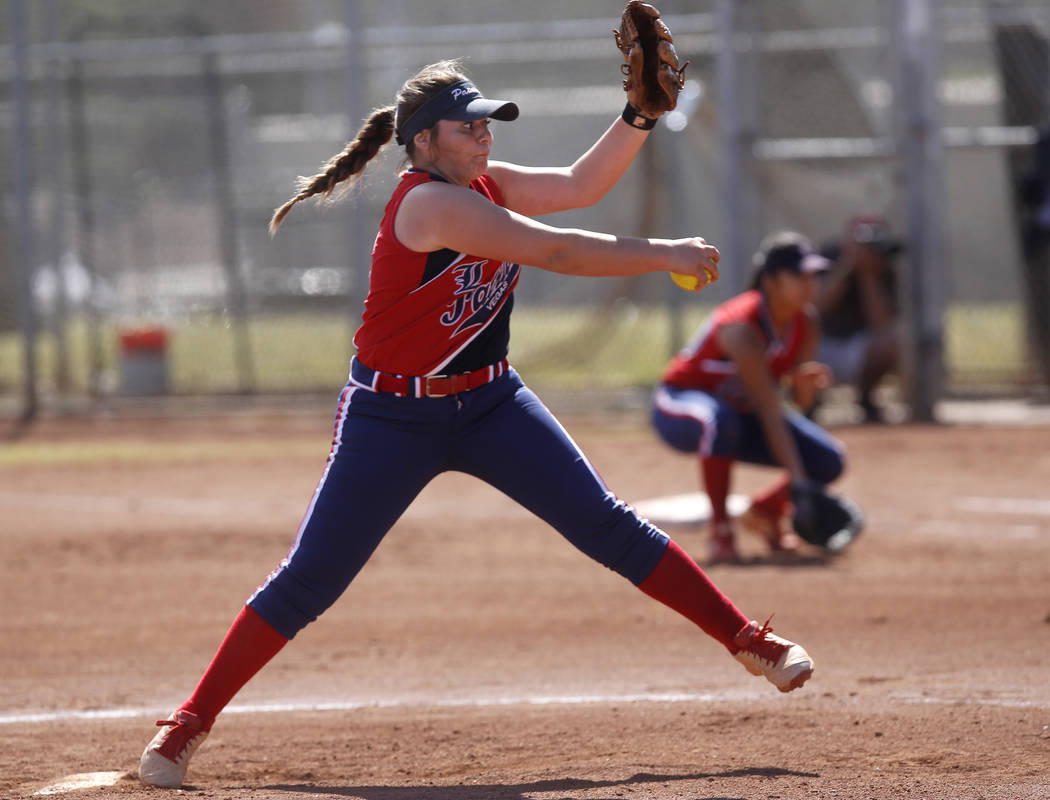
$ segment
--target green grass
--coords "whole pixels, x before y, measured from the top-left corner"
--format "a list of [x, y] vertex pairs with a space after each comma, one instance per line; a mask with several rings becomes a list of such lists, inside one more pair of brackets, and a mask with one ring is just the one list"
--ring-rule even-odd
[[[652, 386], [674, 348], [668, 311], [661, 307], [637, 307], [625, 302], [601, 311], [594, 309], [517, 308], [512, 319], [511, 360], [530, 382], [562, 390]], [[259, 392], [335, 391], [345, 381], [356, 317], [327, 312], [260, 315], [248, 321], [255, 389]], [[1023, 382], [1030, 369], [1026, 366], [1022, 309], [1014, 304], [952, 306], [945, 317], [945, 354], [949, 383], [993, 380], [999, 383]], [[241, 387], [235, 365], [234, 330], [229, 321], [212, 314], [180, 319], [169, 326], [172, 334], [167, 354], [171, 392], [181, 394], [237, 392]], [[88, 387], [89, 338], [83, 318], [70, 323], [67, 333], [72, 393], [85, 393]], [[22, 379], [21, 340], [17, 333], [0, 333], [0, 394], [17, 395]], [[118, 392], [120, 366], [115, 323], [105, 322], [98, 334], [103, 392]], [[37, 343], [38, 371], [42, 391], [55, 391], [55, 339], [44, 332]], [[688, 338], [710, 310], [709, 306], [689, 306], [683, 313], [681, 335]]]
[[1032, 368], [1027, 364], [1023, 309], [1015, 304], [998, 303], [986, 305], [954, 306], [948, 309], [945, 321], [945, 360], [948, 375], [966, 383], [968, 378], [978, 380], [983, 376], [1000, 376], [1008, 381], [1022, 381]]

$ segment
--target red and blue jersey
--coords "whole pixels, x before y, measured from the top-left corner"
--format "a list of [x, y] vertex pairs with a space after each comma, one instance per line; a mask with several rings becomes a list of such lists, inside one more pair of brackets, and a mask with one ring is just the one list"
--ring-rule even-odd
[[[411, 170], [404, 173], [386, 207], [373, 250], [369, 289], [362, 322], [353, 339], [358, 359], [373, 370], [411, 376], [469, 372], [502, 360], [508, 354], [509, 324], [514, 289], [520, 276], [520, 265], [445, 249], [427, 253], [412, 251], [399, 242], [394, 233], [394, 219], [405, 194], [414, 187], [440, 178], [425, 172]], [[485, 175], [470, 183], [470, 188], [498, 205], [504, 206], [501, 192], [492, 177]]]
[[797, 365], [801, 349], [811, 331], [811, 324], [805, 310], [798, 312], [778, 335], [770, 318], [763, 294], [758, 290], [749, 290], [731, 299], [716, 308], [685, 347], [675, 356], [665, 369], [662, 378], [663, 383], [680, 388], [699, 389], [726, 397], [738, 397], [741, 391], [734, 362], [718, 341], [718, 334], [723, 327], [734, 324], [745, 324], [750, 326], [765, 344], [765, 362], [773, 380], [777, 381]]

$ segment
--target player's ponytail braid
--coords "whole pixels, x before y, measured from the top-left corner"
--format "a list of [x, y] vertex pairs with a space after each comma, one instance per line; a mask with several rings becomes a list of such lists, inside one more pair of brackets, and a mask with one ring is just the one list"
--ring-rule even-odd
[[301, 177], [297, 183], [298, 192], [275, 211], [269, 225], [269, 230], [272, 236], [293, 206], [301, 201], [318, 194], [329, 197], [340, 182], [353, 179], [361, 174], [368, 163], [393, 136], [394, 129], [395, 107], [389, 106], [374, 110], [356, 136], [343, 151], [325, 163], [321, 172], [309, 178]]
[[[338, 184], [346, 180], [354, 180], [383, 146], [389, 142], [398, 126], [406, 120], [432, 97], [450, 85], [467, 79], [459, 60], [451, 59], [427, 65], [403, 85], [397, 96], [397, 105], [375, 109], [353, 141], [348, 144], [343, 152], [330, 159], [324, 166], [322, 172], [310, 178], [300, 178], [297, 184], [298, 193], [275, 211], [269, 225], [271, 236], [295, 204], [314, 195], [330, 196]], [[414, 142], [410, 141], [405, 144], [407, 158], [414, 157]]]

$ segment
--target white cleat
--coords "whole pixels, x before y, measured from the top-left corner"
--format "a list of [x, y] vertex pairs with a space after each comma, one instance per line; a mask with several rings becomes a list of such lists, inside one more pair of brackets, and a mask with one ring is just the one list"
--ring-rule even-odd
[[209, 732], [203, 729], [201, 719], [189, 711], [177, 710], [165, 720], [157, 721], [157, 725], [163, 727], [148, 744], [140, 759], [139, 777], [143, 783], [164, 788], [177, 788], [181, 786], [187, 770], [189, 760], [206, 738]]
[[768, 621], [760, 627], [755, 620], [738, 634], [734, 643], [740, 650], [733, 655], [751, 674], [764, 677], [772, 683], [782, 692], [789, 692], [802, 686], [813, 675], [813, 660], [801, 646], [773, 634]]

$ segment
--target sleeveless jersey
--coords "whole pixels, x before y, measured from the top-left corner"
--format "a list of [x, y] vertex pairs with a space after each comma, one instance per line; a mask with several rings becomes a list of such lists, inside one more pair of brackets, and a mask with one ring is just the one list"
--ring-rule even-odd
[[731, 399], [742, 399], [743, 393], [738, 381], [735, 364], [718, 342], [718, 333], [724, 325], [744, 323], [751, 326], [765, 343], [765, 362], [775, 383], [796, 365], [800, 350], [810, 330], [810, 322], [804, 310], [789, 321], [781, 337], [777, 335], [770, 319], [763, 294], [758, 290], [749, 290], [735, 297], [716, 308], [690, 341], [672, 360], [664, 370], [662, 382], [675, 387], [699, 389]]
[[[403, 175], [386, 207], [373, 250], [368, 292], [361, 324], [353, 339], [359, 361], [374, 370], [409, 376], [464, 373], [501, 361], [507, 354], [509, 343], [509, 321], [513, 303], [513, 291], [520, 276], [521, 266], [445, 249], [427, 253], [414, 252], [400, 243], [394, 233], [394, 219], [405, 194], [415, 186], [443, 178], [411, 169]], [[471, 189], [502, 207], [504, 200], [494, 180], [486, 174], [469, 184]]]

